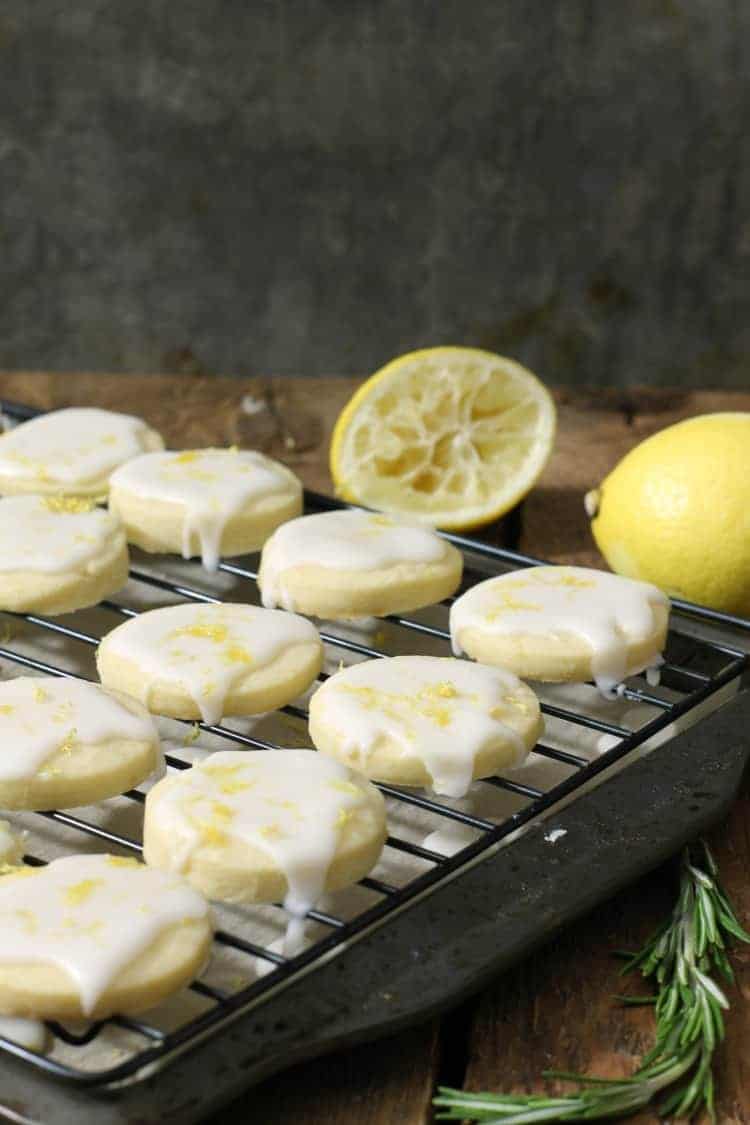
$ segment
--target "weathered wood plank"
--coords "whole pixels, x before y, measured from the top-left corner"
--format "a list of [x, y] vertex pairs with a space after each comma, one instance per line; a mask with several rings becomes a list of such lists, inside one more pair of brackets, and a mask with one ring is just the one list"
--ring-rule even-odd
[[[618, 976], [618, 963], [612, 955], [615, 950], [637, 948], [661, 922], [673, 904], [676, 888], [675, 867], [670, 863], [606, 903], [500, 979], [479, 1001], [470, 1034], [465, 1089], [513, 1092], [571, 1091], [569, 1085], [544, 1082], [540, 1076], [545, 1067], [615, 1077], [633, 1073], [643, 1052], [652, 1045], [653, 1015], [648, 1008], [623, 1008], [612, 999], [614, 993], [644, 991], [637, 977], [626, 985]], [[717, 1068], [717, 1119], [720, 1125], [745, 1125], [750, 1119], [750, 1067], [746, 1050], [750, 1029], [750, 951], [741, 946], [732, 955], [738, 983], [728, 991], [732, 1006], [727, 1016], [727, 1039], [720, 1050]], [[724, 883], [746, 928], [750, 923], [750, 883], [746, 875], [750, 864], [750, 785], [745, 785], [727, 822], [711, 833], [710, 843], [721, 868]], [[657, 1114], [645, 1111], [630, 1119], [636, 1125], [653, 1125]]]
[[434, 1022], [374, 1044], [365, 1045], [295, 1067], [252, 1090], [211, 1119], [210, 1125], [237, 1125], [242, 1122], [257, 1122], [263, 1125], [414, 1125], [425, 1125], [432, 1117], [430, 1108], [439, 1060], [439, 1024]]

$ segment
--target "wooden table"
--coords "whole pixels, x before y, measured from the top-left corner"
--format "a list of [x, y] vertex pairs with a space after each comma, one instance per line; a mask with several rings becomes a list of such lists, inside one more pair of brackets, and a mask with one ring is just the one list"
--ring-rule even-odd
[[[431, 1120], [430, 1100], [437, 1082], [473, 1089], [541, 1090], [540, 1072], [548, 1066], [614, 1076], [629, 1073], [651, 1038], [651, 1015], [646, 1009], [616, 1009], [610, 998], [617, 986], [611, 951], [639, 944], [671, 906], [674, 890], [672, 867], [657, 870], [574, 926], [462, 1008], [391, 1039], [305, 1064], [269, 1081], [212, 1118], [214, 1125], [251, 1121], [271, 1125], [423, 1125]], [[232, 379], [219, 377], [0, 373], [0, 395], [48, 408], [83, 403], [138, 413], [162, 432], [171, 446], [237, 443], [257, 447], [286, 461], [311, 488], [331, 492], [327, 466], [328, 437], [335, 417], [359, 380], [347, 378], [306, 378]], [[582, 496], [632, 446], [656, 430], [692, 414], [727, 409], [750, 410], [750, 392], [720, 392], [564, 390], [557, 393], [559, 428], [555, 453], [538, 487], [524, 505], [521, 550], [557, 561], [601, 565], [583, 512]], [[718, 1068], [718, 1121], [725, 1125], [750, 1121], [750, 961], [750, 952], [744, 948], [735, 955], [738, 979]], [[714, 831], [711, 841], [743, 923], [750, 925], [750, 788], [745, 787], [728, 820]], [[656, 1121], [655, 1115], [641, 1114], [632, 1122]]]

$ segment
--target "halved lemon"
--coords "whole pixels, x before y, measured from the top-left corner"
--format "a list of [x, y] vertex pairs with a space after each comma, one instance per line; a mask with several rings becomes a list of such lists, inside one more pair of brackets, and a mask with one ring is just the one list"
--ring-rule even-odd
[[334, 428], [330, 451], [330, 467], [337, 494], [344, 500], [395, 513], [448, 530], [464, 530], [491, 522], [514, 506], [532, 488], [550, 456], [554, 439], [556, 415], [553, 399], [537, 377], [514, 361], [476, 348], [438, 347], [405, 354], [389, 363], [365, 382], [344, 408]]

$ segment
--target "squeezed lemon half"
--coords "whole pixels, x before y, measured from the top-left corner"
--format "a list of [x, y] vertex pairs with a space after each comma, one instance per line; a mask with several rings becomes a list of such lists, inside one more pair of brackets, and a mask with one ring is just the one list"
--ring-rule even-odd
[[550, 456], [554, 439], [556, 415], [553, 399], [538, 378], [515, 361], [478, 349], [458, 347], [438, 347], [405, 354], [385, 366], [360, 387], [339, 416], [331, 438], [330, 467], [337, 494], [344, 500], [395, 513], [448, 530], [467, 530], [493, 521], [514, 506], [533, 486]]

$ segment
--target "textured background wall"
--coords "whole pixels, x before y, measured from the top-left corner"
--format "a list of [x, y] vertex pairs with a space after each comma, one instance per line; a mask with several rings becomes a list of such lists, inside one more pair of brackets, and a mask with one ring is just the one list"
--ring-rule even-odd
[[400, 350], [433, 342], [468, 342], [503, 350], [528, 362], [551, 382], [750, 385], [750, 226], [748, 152], [750, 4], [737, 0], [165, 0], [1, 0], [0, 16], [0, 366], [127, 370], [188, 369], [243, 373], [368, 371]]

